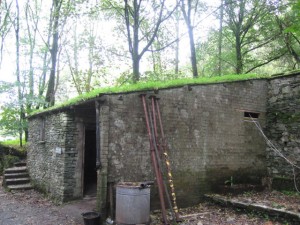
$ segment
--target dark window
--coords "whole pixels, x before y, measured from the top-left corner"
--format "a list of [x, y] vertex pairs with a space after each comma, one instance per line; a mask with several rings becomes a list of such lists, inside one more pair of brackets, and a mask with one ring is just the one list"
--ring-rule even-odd
[[259, 113], [253, 112], [244, 112], [244, 117], [247, 118], [259, 118]]
[[45, 118], [41, 118], [40, 123], [40, 141], [45, 141]]

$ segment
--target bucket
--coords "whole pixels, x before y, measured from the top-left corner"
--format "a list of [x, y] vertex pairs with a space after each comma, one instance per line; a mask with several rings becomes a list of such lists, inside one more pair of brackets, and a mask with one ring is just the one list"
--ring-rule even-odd
[[84, 225], [100, 225], [100, 221], [101, 217], [100, 213], [94, 212], [85, 212], [87, 213], [82, 213], [83, 218], [84, 222]]
[[149, 186], [143, 187], [142, 188], [141, 183], [133, 182], [121, 182], [116, 187], [116, 222], [118, 225], [123, 224], [121, 225], [134, 224], [148, 224], [150, 220], [150, 190]]

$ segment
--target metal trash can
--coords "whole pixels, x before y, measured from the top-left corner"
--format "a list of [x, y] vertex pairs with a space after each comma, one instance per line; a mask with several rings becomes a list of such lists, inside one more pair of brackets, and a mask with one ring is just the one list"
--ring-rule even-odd
[[116, 187], [116, 222], [118, 225], [137, 224], [149, 224], [150, 220], [150, 187], [147, 185], [142, 185], [145, 183], [131, 182], [121, 182]]
[[84, 221], [84, 225], [100, 225], [101, 219], [101, 214], [96, 212], [85, 212], [87, 213], [82, 213], [83, 219]]

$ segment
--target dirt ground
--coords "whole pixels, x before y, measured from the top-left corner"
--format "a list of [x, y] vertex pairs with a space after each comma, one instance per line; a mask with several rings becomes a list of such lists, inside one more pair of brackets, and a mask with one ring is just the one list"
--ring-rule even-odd
[[83, 224], [82, 213], [86, 212], [93, 211], [96, 204], [96, 199], [85, 199], [80, 201], [72, 202], [68, 204], [56, 205], [48, 199], [43, 196], [42, 194], [32, 190], [13, 192], [6, 192], [2, 186], [2, 179], [0, 176], [0, 225], [78, 225]]
[[[0, 182], [0, 225], [78, 225], [83, 224], [82, 213], [94, 210], [96, 203], [95, 199], [93, 198], [61, 205], [56, 205], [41, 194], [33, 190], [18, 192], [6, 192]], [[287, 221], [270, 218], [266, 215], [258, 215], [252, 212], [244, 212], [231, 209], [232, 208], [222, 207], [208, 202], [204, 202], [194, 207], [179, 210], [182, 220], [181, 225], [216, 225], [221, 224], [244, 225], [260, 224], [265, 225], [281, 225], [294, 224]], [[299, 211], [300, 204], [300, 196], [288, 196], [278, 192], [262, 192], [260, 193], [249, 193], [233, 197], [245, 201], [250, 201], [263, 202], [267, 205], [288, 208], [294, 211]], [[159, 211], [153, 211], [151, 215], [152, 224], [161, 224], [161, 215]]]

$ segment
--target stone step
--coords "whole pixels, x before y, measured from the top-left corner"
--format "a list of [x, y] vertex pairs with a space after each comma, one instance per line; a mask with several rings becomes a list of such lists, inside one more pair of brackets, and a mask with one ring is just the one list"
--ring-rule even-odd
[[24, 172], [20, 173], [10, 173], [4, 174], [4, 179], [8, 179], [21, 178], [25, 178], [29, 177], [29, 174], [27, 172]]
[[26, 167], [27, 163], [25, 162], [17, 162], [13, 164], [15, 165], [13, 166], [18, 167]]
[[26, 184], [30, 182], [30, 179], [28, 178], [14, 178], [12, 179], [6, 179], [5, 181], [6, 185], [13, 185]]
[[27, 172], [27, 167], [13, 167], [11, 168], [5, 169], [4, 174], [18, 173], [22, 173]]
[[24, 184], [20, 185], [22, 184], [16, 185], [7, 185], [7, 188], [10, 190], [28, 190], [33, 189], [33, 188], [30, 183], [26, 183], [28, 184]]

